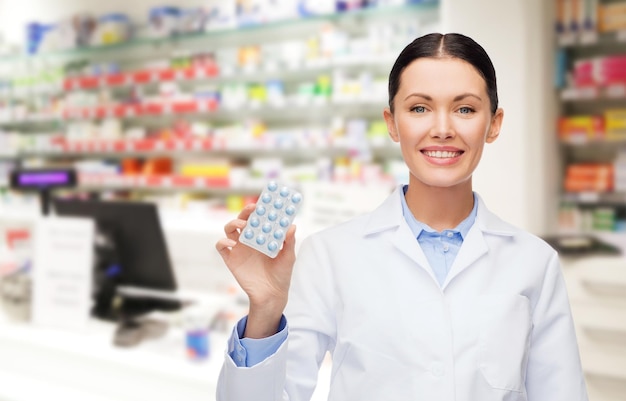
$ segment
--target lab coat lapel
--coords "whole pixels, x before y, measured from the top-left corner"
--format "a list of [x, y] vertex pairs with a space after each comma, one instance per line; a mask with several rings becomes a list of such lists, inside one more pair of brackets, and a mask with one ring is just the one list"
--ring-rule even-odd
[[405, 222], [398, 227], [398, 228], [391, 236], [391, 240], [394, 246], [422, 268], [426, 270], [436, 283], [437, 280], [422, 249], [407, 224]]
[[444, 289], [452, 279], [474, 263], [482, 256], [488, 252], [488, 247], [482, 231], [474, 224], [463, 241], [462, 245], [442, 286]]
[[383, 237], [388, 238], [392, 245], [426, 271], [436, 281], [435, 277], [425, 255], [411, 231], [403, 216], [400, 196], [404, 196], [401, 184], [395, 190], [379, 207], [372, 212], [365, 230], [365, 235], [382, 234], [381, 238]]
[[488, 243], [485, 236], [493, 235], [498, 236], [505, 236], [509, 237], [513, 236], [515, 232], [515, 228], [502, 220], [490, 211], [487, 208], [480, 196], [476, 195], [478, 203], [477, 213], [475, 222], [465, 238], [442, 287], [444, 288], [458, 275], [473, 264], [489, 251]]

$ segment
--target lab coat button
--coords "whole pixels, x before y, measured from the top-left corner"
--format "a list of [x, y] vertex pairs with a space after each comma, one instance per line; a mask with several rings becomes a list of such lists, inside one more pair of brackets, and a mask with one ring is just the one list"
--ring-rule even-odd
[[439, 377], [444, 375], [445, 373], [445, 369], [442, 363], [438, 362], [435, 362], [431, 364], [431, 368], [430, 369], [432, 374], [435, 376]]

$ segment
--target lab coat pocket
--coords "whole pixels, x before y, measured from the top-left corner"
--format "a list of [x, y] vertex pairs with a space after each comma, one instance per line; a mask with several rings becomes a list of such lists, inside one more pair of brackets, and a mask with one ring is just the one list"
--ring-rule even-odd
[[529, 299], [523, 295], [499, 293], [486, 295], [481, 303], [482, 314], [480, 323], [479, 346], [480, 369], [485, 379], [492, 388], [520, 392], [524, 392], [524, 387], [532, 327], [531, 309]]
[[328, 397], [328, 401], [343, 401], [348, 400], [371, 401], [389, 400], [400, 401], [411, 401], [417, 399], [422, 399], [416, 392], [414, 381], [419, 372], [415, 372], [414, 367], [408, 366], [404, 362], [361, 344], [351, 343], [344, 346], [339, 359], [333, 361], [332, 387]]

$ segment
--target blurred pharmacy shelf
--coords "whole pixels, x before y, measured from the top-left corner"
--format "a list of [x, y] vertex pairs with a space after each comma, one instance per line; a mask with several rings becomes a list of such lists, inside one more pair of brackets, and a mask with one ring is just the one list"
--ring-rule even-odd
[[603, 256], [598, 249], [577, 255], [561, 254], [563, 270], [568, 289], [589, 396], [593, 401], [614, 401], [622, 399], [626, 385], [626, 345], [624, 341], [626, 329], [622, 319], [625, 302], [626, 209], [626, 1], [554, 0], [557, 12], [555, 45], [556, 55], [556, 86], [555, 97], [558, 113], [555, 120], [559, 146], [557, 155], [561, 166], [559, 173], [558, 230], [563, 238], [591, 238], [605, 249], [611, 248], [621, 251], [622, 255]]
[[[562, 169], [560, 173], [561, 189], [559, 221], [567, 223], [558, 229], [565, 231], [585, 231], [593, 229], [615, 233], [618, 242], [626, 242], [626, 34], [626, 27], [621, 16], [626, 16], [626, 1], [577, 2], [555, 1], [557, 8], [556, 58], [557, 98], [559, 116], [557, 126], [560, 147], [559, 153]], [[572, 213], [590, 217], [591, 221], [586, 218], [570, 218]]]
[[387, 76], [398, 52], [421, 32], [431, 31], [439, 21], [438, 1], [408, 1], [403, 5], [369, 7], [254, 23], [215, 27], [183, 33], [139, 36], [111, 44], [68, 48], [33, 47], [29, 44], [30, 55], [17, 54], [0, 56], [0, 176], [18, 165], [24, 167], [75, 167], [80, 175], [78, 191], [101, 192], [169, 193], [190, 192], [224, 200], [232, 195], [248, 194], [258, 187], [246, 184], [272, 178], [350, 182], [397, 179], [401, 154], [388, 135], [382, 115], [387, 96]]

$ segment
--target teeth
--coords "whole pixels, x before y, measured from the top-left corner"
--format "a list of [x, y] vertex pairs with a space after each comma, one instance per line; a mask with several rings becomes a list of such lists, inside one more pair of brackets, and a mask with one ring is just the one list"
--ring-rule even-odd
[[445, 151], [424, 151], [425, 154], [430, 157], [439, 158], [451, 158], [459, 156], [461, 154], [460, 150], [459, 152]]

